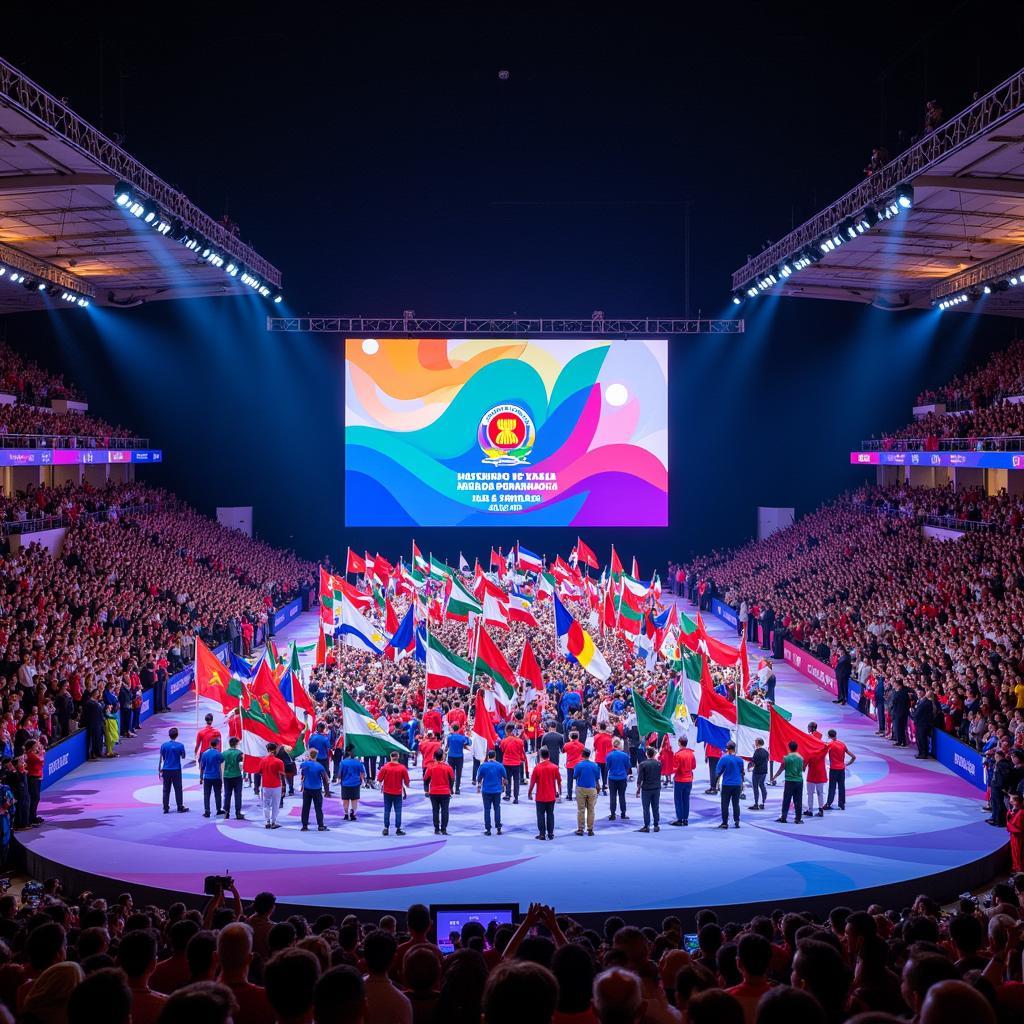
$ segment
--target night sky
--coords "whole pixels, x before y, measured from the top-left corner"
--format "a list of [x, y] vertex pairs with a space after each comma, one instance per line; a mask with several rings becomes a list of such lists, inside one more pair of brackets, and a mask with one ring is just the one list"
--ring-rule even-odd
[[[951, 114], [1020, 66], [1024, 13], [969, 3], [877, 6], [830, 25], [829, 5], [713, 5], [714, 14], [652, 6], [445, 5], [445, 9], [376, 5], [354, 13], [293, 5], [250, 16], [244, 7], [176, 7], [158, 21], [142, 8], [81, 6], [53, 18], [24, 7], [4, 13], [2, 55], [103, 130], [214, 217], [228, 211], [247, 240], [281, 269], [292, 313], [471, 315], [731, 315], [728, 274], [761, 248], [854, 185], [876, 141], [895, 151], [920, 127], [926, 99], [937, 98]], [[865, 478], [845, 462], [861, 437], [908, 420], [914, 395], [1015, 336], [1016, 321], [956, 314], [886, 313], [851, 304], [765, 299], [749, 309], [746, 336], [675, 339], [671, 354], [671, 528], [667, 531], [594, 531], [589, 543], [639, 555], [642, 567], [750, 536], [757, 504], [795, 505], [803, 513]], [[342, 531], [341, 340], [264, 332], [265, 306], [245, 299], [155, 304], [135, 310], [7, 317], [0, 333], [47, 363], [69, 365], [99, 414], [137, 429], [165, 451], [166, 465], [148, 473], [209, 513], [217, 505], [253, 504], [258, 534], [314, 557], [353, 546], [406, 551], [407, 531]], [[515, 539], [498, 531], [418, 531], [421, 547], [470, 556]], [[576, 531], [532, 531], [535, 551], [568, 550]]]

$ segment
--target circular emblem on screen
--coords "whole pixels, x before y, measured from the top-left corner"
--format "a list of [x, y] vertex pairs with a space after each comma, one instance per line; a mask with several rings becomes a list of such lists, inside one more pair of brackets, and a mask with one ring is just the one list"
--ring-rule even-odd
[[535, 442], [535, 426], [527, 411], [517, 404], [504, 403], [492, 407], [481, 419], [478, 431], [478, 442], [484, 454], [483, 462], [494, 465], [524, 465]]

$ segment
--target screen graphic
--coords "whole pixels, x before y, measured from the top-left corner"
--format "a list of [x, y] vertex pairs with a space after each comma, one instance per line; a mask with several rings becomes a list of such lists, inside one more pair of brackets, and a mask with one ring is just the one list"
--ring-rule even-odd
[[524, 526], [668, 526], [667, 415], [667, 340], [491, 340], [350, 338], [346, 340], [345, 445], [345, 518], [347, 526], [489, 526], [504, 521]]

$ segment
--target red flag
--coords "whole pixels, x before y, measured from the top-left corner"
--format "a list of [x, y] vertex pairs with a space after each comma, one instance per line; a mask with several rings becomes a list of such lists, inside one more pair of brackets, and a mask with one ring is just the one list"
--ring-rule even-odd
[[476, 701], [472, 726], [471, 730], [473, 753], [474, 758], [481, 761], [485, 759], [488, 751], [497, 748], [498, 739], [491, 714], [485, 703], [483, 689], [478, 689], [476, 695]]
[[577, 560], [595, 569], [599, 569], [599, 564], [596, 556], [592, 549], [587, 545], [578, 536], [576, 546]]
[[[385, 598], [385, 630], [390, 636], [394, 636], [398, 629], [399, 625], [399, 620], [392, 604], [390, 598]], [[386, 645], [384, 652], [384, 658], [394, 661], [400, 652], [394, 646]]]
[[229, 688], [238, 689], [237, 683], [232, 688], [232, 678], [229, 669], [212, 652], [197, 635], [195, 644], [194, 688], [198, 695], [210, 698], [218, 702], [225, 711], [238, 707], [239, 701], [238, 695], [229, 693]]
[[516, 675], [521, 680], [531, 685], [535, 690], [543, 691], [544, 687], [541, 670], [528, 639], [524, 645]]
[[741, 677], [743, 688], [745, 694], [749, 693], [750, 687], [750, 678], [746, 634], [745, 629], [741, 635], [740, 650], [740, 665]]
[[322, 628], [318, 633], [315, 657], [315, 667], [322, 667], [326, 666], [327, 659], [326, 646], [326, 636]]
[[632, 561], [632, 567], [630, 575], [635, 579], [640, 580], [640, 573], [638, 564], [637, 560], [635, 556], [633, 556]]
[[258, 703], [262, 711], [269, 715], [282, 742], [289, 750], [294, 746], [303, 728], [285, 699], [273, 678], [267, 660], [262, 658], [256, 675], [248, 687], [250, 699]]
[[492, 548], [490, 554], [489, 566], [496, 566], [500, 569], [504, 564], [503, 559], [499, 552], [497, 552]]
[[826, 746], [822, 741], [789, 722], [772, 707], [770, 711], [769, 755], [772, 761], [781, 762], [789, 752], [789, 742], [793, 741], [797, 742], [797, 751], [806, 761], [823, 754]]
[[366, 565], [365, 560], [349, 548], [348, 548], [346, 564], [346, 573], [352, 573], [361, 574], [366, 572]]
[[613, 575], [621, 575], [623, 572], [623, 566], [615, 550], [614, 545], [612, 545], [611, 552], [610, 570]]

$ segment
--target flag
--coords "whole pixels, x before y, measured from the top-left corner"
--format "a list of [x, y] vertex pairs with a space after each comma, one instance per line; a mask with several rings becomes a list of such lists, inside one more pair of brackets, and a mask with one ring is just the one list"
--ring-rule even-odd
[[487, 625], [509, 631], [509, 617], [507, 613], [507, 607], [503, 607], [499, 599], [489, 592], [485, 592], [482, 605], [484, 621]]
[[346, 567], [346, 573], [365, 574], [366, 570], [366, 560], [357, 554], [349, 547], [347, 550]]
[[319, 632], [316, 646], [316, 650], [314, 663], [316, 667], [325, 667], [327, 659], [326, 653], [327, 651], [327, 634], [321, 629]]
[[252, 662], [230, 651], [229, 654], [229, 667], [232, 675], [242, 679], [250, 679], [255, 673], [258, 662]]
[[387, 639], [378, 627], [373, 624], [349, 601], [343, 599], [341, 603], [342, 619], [338, 632], [338, 636], [344, 645], [368, 651], [375, 654], [381, 654]]
[[508, 602], [507, 611], [509, 620], [523, 623], [533, 628], [539, 628], [539, 624], [532, 610], [533, 602], [528, 596], [513, 589], [508, 596]]
[[599, 564], [596, 556], [592, 549], [587, 545], [578, 536], [576, 546], [577, 560], [595, 569], [599, 569]]
[[713, 687], [706, 657], [702, 661], [702, 670], [700, 700], [697, 710], [697, 737], [699, 742], [710, 743], [717, 747], [724, 748], [736, 724], [737, 713], [735, 704], [716, 692]]
[[[605, 625], [620, 629], [628, 633], [636, 635], [642, 631], [644, 615], [641, 609], [639, 600], [624, 588], [612, 599], [612, 618], [611, 622], [606, 621]], [[606, 601], [605, 618], [608, 619], [608, 610]]]
[[412, 541], [412, 567], [414, 572], [418, 572], [424, 575], [429, 575], [430, 567], [426, 559], [424, 559], [420, 550], [416, 544], [415, 540]]
[[531, 645], [528, 638], [524, 644], [516, 674], [518, 679], [526, 686], [528, 685], [531, 690], [537, 692], [543, 692], [544, 686], [540, 667], [537, 661]]
[[477, 672], [491, 677], [499, 687], [495, 695], [499, 703], [507, 710], [514, 705], [516, 693], [515, 674], [501, 651], [495, 644], [482, 624], [478, 630], [474, 664]]
[[672, 723], [676, 740], [685, 735], [691, 745], [696, 743], [696, 727], [694, 719], [690, 712], [684, 690], [674, 683], [669, 686], [663, 711]]
[[645, 598], [649, 592], [649, 587], [638, 578], [632, 575], [623, 573], [622, 577], [623, 593], [627, 592], [635, 598]]
[[459, 571], [466, 575], [470, 574], [470, 568], [468, 563], [464, 557], [461, 551], [459, 553]]
[[342, 598], [348, 601], [359, 611], [368, 611], [374, 606], [375, 596], [373, 592], [367, 593], [360, 590], [353, 585], [341, 579], [335, 578], [334, 597], [333, 605], [335, 614], [335, 621]]
[[426, 659], [426, 689], [440, 689], [455, 687], [468, 689], [470, 687], [473, 668], [470, 662], [446, 648], [432, 632], [427, 638]]
[[397, 649], [391, 645], [390, 640], [398, 630], [399, 624], [396, 613], [390, 599], [385, 599], [385, 616], [384, 629], [385, 633], [388, 638], [388, 642], [385, 646], [384, 651], [384, 657], [391, 661], [395, 661], [399, 660], [399, 655]]
[[422, 622], [415, 627], [415, 638], [414, 661], [424, 665], [426, 661], [427, 635], [426, 624]]
[[822, 754], [825, 750], [827, 744], [796, 726], [792, 725], [778, 710], [773, 707], [770, 711], [769, 742], [769, 758], [780, 763], [789, 752], [788, 745], [790, 741], [797, 741], [797, 751], [806, 761]]
[[431, 578], [441, 581], [457, 575], [456, 570], [431, 555], [429, 562], [429, 574]]
[[285, 744], [272, 717], [255, 698], [250, 698], [240, 707], [241, 747], [243, 755], [243, 771], [250, 773], [258, 771], [259, 761], [267, 755], [267, 743]]
[[647, 672], [654, 671], [657, 655], [655, 648], [653, 638], [644, 633], [640, 633], [636, 638], [635, 643], [635, 652], [639, 658], [643, 660]]
[[541, 557], [516, 543], [516, 563], [519, 569], [531, 572], [541, 573], [544, 567]]
[[500, 569], [504, 562], [502, 555], [492, 547], [491, 549], [489, 561], [489, 567], [496, 567]]
[[355, 755], [361, 757], [387, 756], [393, 751], [406, 754], [412, 753], [409, 749], [392, 738], [377, 722], [364, 707], [355, 700], [346, 689], [342, 693], [343, 715], [343, 728], [346, 747], [352, 747]]
[[740, 666], [741, 680], [744, 693], [748, 693], [750, 689], [750, 675], [747, 648], [746, 632], [744, 630], [741, 636], [740, 647]]
[[280, 690], [272, 675], [267, 659], [262, 659], [256, 674], [248, 689], [249, 698], [248, 705], [256, 704], [262, 713], [269, 717], [276, 731], [278, 741], [288, 749], [293, 747], [302, 730], [302, 726]]
[[405, 615], [388, 642], [388, 648], [394, 652], [394, 660], [399, 661], [410, 654], [414, 654], [417, 645], [414, 635], [414, 611], [411, 604]]
[[472, 727], [470, 732], [473, 757], [478, 761], [483, 762], [486, 758], [488, 750], [495, 749], [498, 742], [498, 738], [490, 712], [486, 707], [483, 690], [479, 690], [476, 695], [476, 702]]
[[467, 621], [470, 614], [478, 614], [482, 613], [482, 606], [457, 576], [449, 576], [451, 589], [446, 609], [446, 617], [463, 621]]
[[610, 571], [613, 578], [617, 578], [623, 574], [623, 566], [615, 550], [614, 545], [612, 545], [611, 552]]
[[544, 571], [538, 578], [536, 588], [537, 596], [540, 600], [552, 597], [557, 589], [557, 584], [553, 574]]
[[636, 579], [639, 579], [640, 573], [638, 563], [635, 554], [632, 558], [631, 572], [630, 575]]
[[652, 732], [657, 733], [659, 739], [666, 735], [675, 736], [675, 726], [669, 715], [662, 711], [657, 710], [634, 689], [633, 694], [633, 705], [637, 720], [637, 727], [642, 741]]
[[[737, 754], [743, 757], [749, 757], [753, 754], [756, 739], [761, 738], [767, 747], [770, 739], [770, 728], [771, 716], [768, 708], [763, 708], [740, 697], [737, 702], [737, 728], [736, 732]], [[783, 709], [775, 708], [787, 722], [792, 718], [791, 714]]]
[[195, 641], [194, 688], [198, 696], [208, 697], [218, 702], [225, 711], [231, 710], [237, 706], [242, 693], [242, 686], [239, 680], [233, 676], [227, 667], [213, 653], [197, 635]]
[[556, 628], [560, 650], [583, 667], [586, 671], [600, 680], [605, 682], [612, 672], [602, 653], [598, 650], [590, 636], [565, 608], [557, 595], [552, 595], [554, 603]]

